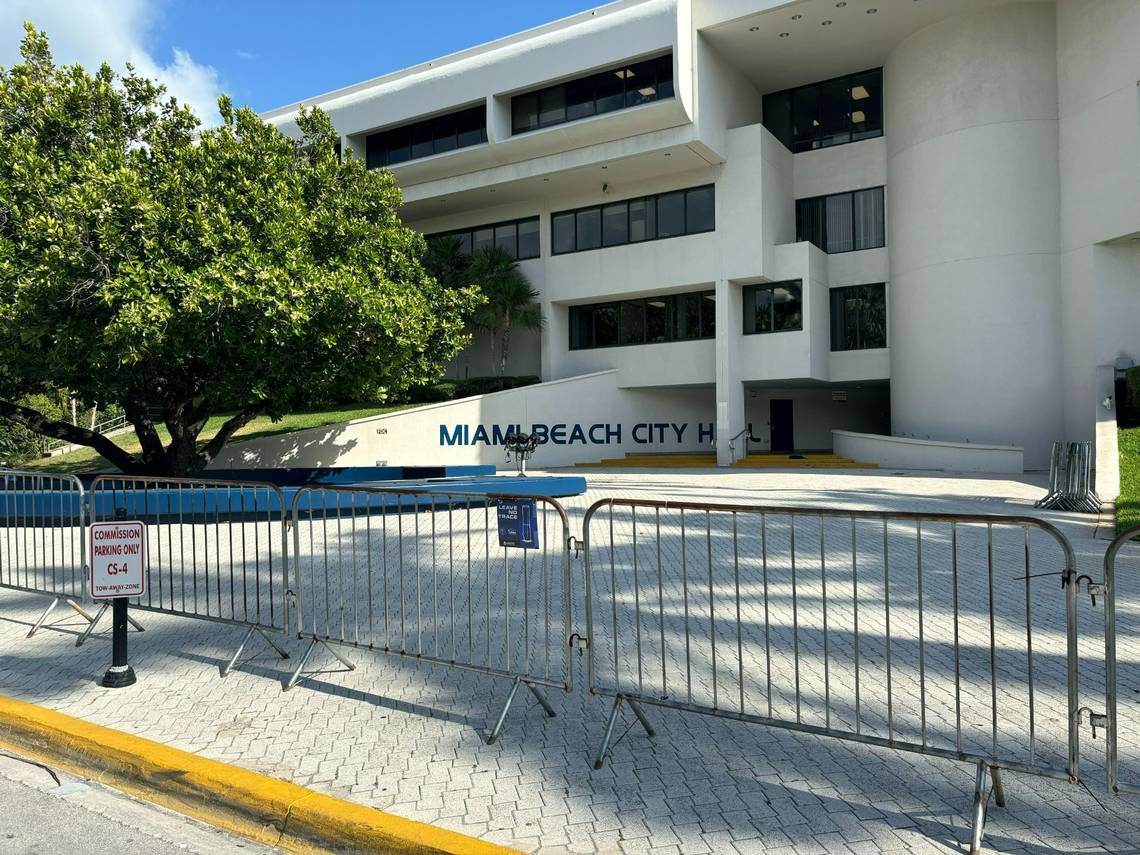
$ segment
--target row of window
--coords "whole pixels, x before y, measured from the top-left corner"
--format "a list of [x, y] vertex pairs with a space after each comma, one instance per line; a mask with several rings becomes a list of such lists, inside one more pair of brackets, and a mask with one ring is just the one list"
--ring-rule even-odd
[[514, 96], [511, 100], [512, 120], [512, 134], [518, 134], [672, 97], [674, 93], [672, 53], [649, 60], [626, 64], [567, 82]]
[[792, 152], [800, 152], [882, 136], [882, 69], [874, 69], [766, 95], [763, 100], [763, 125]]
[[712, 231], [715, 227], [715, 189], [713, 185], [692, 188], [552, 214], [552, 247], [554, 255]]
[[882, 187], [796, 200], [797, 241], [810, 241], [829, 254], [883, 247], [885, 243], [884, 193]]
[[656, 296], [569, 307], [570, 350], [604, 347], [715, 338], [715, 291]]
[[369, 169], [392, 165], [486, 142], [487, 138], [485, 103], [468, 109], [420, 121], [372, 134], [366, 137], [366, 164]]
[[[570, 350], [711, 338], [715, 337], [715, 292], [709, 291], [632, 299], [569, 307]], [[885, 283], [831, 288], [831, 351], [845, 351], [887, 347], [887, 319]], [[803, 296], [802, 279], [746, 286], [743, 290], [743, 333], [748, 335], [803, 330]]]
[[538, 258], [540, 254], [539, 217], [535, 216], [522, 219], [438, 233], [426, 236], [428, 241], [444, 238], [453, 238], [458, 242], [460, 253], [469, 254], [491, 247], [499, 247], [514, 259], [520, 260]]

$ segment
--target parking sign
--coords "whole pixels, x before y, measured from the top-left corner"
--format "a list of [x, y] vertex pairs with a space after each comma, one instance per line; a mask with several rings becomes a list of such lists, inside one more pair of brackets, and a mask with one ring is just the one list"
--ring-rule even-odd
[[135, 597], [145, 595], [145, 528], [143, 522], [133, 521], [94, 523], [90, 525], [89, 576], [90, 596], [94, 599], [111, 599], [121, 597]]

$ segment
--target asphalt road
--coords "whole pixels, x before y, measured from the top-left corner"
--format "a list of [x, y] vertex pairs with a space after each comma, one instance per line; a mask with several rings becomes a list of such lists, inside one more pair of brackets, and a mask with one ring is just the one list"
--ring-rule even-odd
[[227, 834], [157, 806], [140, 801], [104, 787], [57, 771], [58, 783], [46, 769], [0, 751], [0, 851], [7, 855], [58, 855], [81, 852], [85, 855], [186, 855], [193, 852], [208, 855], [268, 855], [277, 851]]

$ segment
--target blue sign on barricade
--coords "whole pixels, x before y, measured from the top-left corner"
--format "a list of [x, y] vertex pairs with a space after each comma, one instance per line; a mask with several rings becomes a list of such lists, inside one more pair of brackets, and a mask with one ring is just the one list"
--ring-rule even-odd
[[539, 549], [538, 528], [536, 524], [536, 500], [533, 498], [497, 499], [497, 513], [499, 542], [501, 546], [528, 549]]

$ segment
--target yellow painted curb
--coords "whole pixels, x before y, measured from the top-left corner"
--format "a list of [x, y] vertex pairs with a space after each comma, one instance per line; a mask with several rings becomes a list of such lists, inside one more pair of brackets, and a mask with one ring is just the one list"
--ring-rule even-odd
[[0, 742], [30, 755], [256, 841], [299, 853], [351, 852], [356, 853], [454, 853], [458, 855], [494, 855], [512, 851], [464, 835], [400, 817], [310, 790], [292, 783], [202, 757], [78, 719], [39, 706], [0, 696]]

